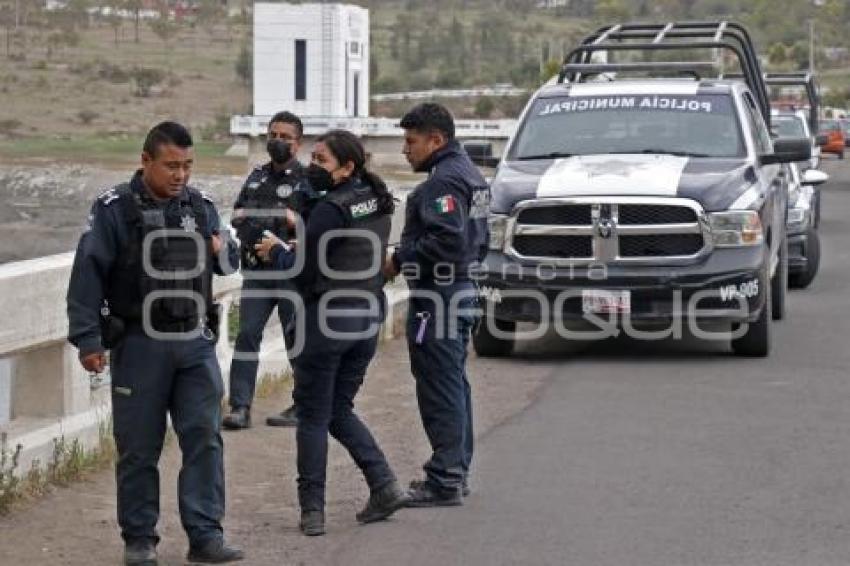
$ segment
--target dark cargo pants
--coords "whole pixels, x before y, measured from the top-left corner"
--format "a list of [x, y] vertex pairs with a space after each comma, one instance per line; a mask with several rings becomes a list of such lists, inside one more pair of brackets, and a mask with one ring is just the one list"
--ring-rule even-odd
[[[443, 488], [456, 489], [461, 487], [469, 472], [473, 455], [474, 440], [471, 389], [466, 370], [467, 348], [471, 331], [477, 320], [476, 310], [478, 302], [473, 284], [469, 282], [460, 282], [450, 285], [421, 285], [413, 289], [409, 303], [406, 330], [411, 369], [416, 383], [416, 394], [422, 422], [433, 452], [431, 457], [423, 466], [428, 480]], [[422, 317], [427, 317], [428, 321], [422, 331]]]
[[223, 384], [213, 341], [202, 336], [188, 341], [157, 340], [147, 337], [140, 328], [133, 326], [111, 355], [113, 428], [118, 455], [116, 468], [118, 520], [125, 542], [148, 539], [156, 543], [159, 539], [156, 529], [159, 516], [159, 482], [158, 463], [163, 444], [169, 413], [182, 453], [182, 465], [179, 476], [179, 510], [182, 524], [192, 545], [196, 546], [223, 535], [221, 523], [225, 507], [225, 495], [222, 439], [220, 435], [220, 405], [223, 393]]

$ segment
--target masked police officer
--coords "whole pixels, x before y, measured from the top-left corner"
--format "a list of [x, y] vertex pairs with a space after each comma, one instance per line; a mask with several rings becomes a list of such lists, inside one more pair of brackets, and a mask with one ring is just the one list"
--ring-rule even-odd
[[[251, 427], [251, 405], [254, 397], [258, 367], [258, 355], [264, 329], [272, 312], [276, 308], [289, 347], [295, 305], [290, 294], [296, 291], [291, 282], [273, 278], [270, 274], [270, 265], [257, 256], [254, 249], [266, 230], [285, 240], [293, 236], [284, 216], [286, 210], [293, 210], [306, 219], [310, 208], [315, 203], [317, 195], [304, 180], [303, 169], [297, 158], [303, 135], [302, 121], [291, 112], [280, 112], [272, 117], [268, 127], [267, 150], [271, 161], [253, 170], [245, 182], [235, 202], [232, 224], [236, 229], [241, 242], [241, 267], [244, 280], [240, 302], [240, 323], [230, 373], [230, 390], [229, 401], [232, 411], [223, 419], [223, 427], [235, 430]], [[295, 426], [294, 405], [276, 415], [268, 417], [266, 423], [272, 426]]]
[[182, 125], [164, 121], [149, 132], [143, 146], [142, 167], [130, 180], [101, 195], [93, 204], [89, 227], [78, 245], [68, 292], [69, 340], [78, 348], [82, 366], [90, 372], [102, 372], [106, 364], [105, 349], [111, 350], [113, 428], [118, 456], [116, 469], [118, 520], [125, 545], [125, 564], [155, 564], [159, 507], [159, 478], [157, 468], [169, 414], [183, 455], [179, 484], [179, 512], [190, 543], [189, 561], [219, 563], [242, 559], [242, 552], [225, 544], [221, 522], [225, 507], [222, 439], [219, 432], [223, 384], [215, 350], [218, 317], [212, 299], [212, 274], [235, 270], [237, 249], [224, 232], [219, 232], [219, 215], [210, 199], [187, 185], [193, 162], [192, 137]]
[[384, 266], [386, 275], [405, 274], [411, 291], [407, 327], [408, 347], [421, 418], [434, 454], [424, 466], [425, 479], [411, 482], [409, 507], [462, 505], [462, 495], [468, 493], [468, 477], [473, 451], [473, 436], [471, 391], [465, 368], [469, 335], [477, 317], [477, 303], [474, 265], [484, 259], [488, 243], [487, 217], [490, 194], [486, 182], [454, 137], [454, 122], [449, 112], [439, 104], [425, 103], [415, 107], [402, 118], [401, 126], [405, 131], [404, 153], [415, 172], [428, 172], [428, 178], [413, 191], [407, 200], [406, 221], [399, 246]]
[[[356, 517], [361, 524], [385, 519], [405, 503], [405, 496], [379, 447], [366, 426], [353, 412], [354, 400], [377, 348], [379, 324], [385, 315], [384, 279], [381, 269], [389, 235], [394, 202], [384, 182], [365, 169], [365, 151], [356, 136], [344, 130], [333, 130], [317, 139], [307, 177], [314, 189], [328, 192], [327, 196], [316, 206], [307, 223], [305, 241], [296, 244], [304, 262], [295, 280], [304, 298], [303, 329], [303, 348], [293, 360], [295, 375], [294, 398], [297, 409], [297, 446], [298, 492], [301, 514], [300, 528], [304, 534], [311, 536], [324, 534], [325, 487], [329, 433], [347, 449], [364, 475], [370, 490], [370, 497], [365, 507]], [[271, 256], [277, 269], [290, 269], [294, 263], [295, 253], [286, 251], [276, 238], [268, 238], [260, 246], [260, 254]]]

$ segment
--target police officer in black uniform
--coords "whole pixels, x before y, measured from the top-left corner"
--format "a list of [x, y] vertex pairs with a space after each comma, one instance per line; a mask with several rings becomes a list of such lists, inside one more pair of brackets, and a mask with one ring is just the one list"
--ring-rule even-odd
[[[296, 243], [297, 252], [287, 252], [277, 238], [266, 239], [260, 246], [261, 254], [270, 255], [277, 269], [291, 269], [297, 253], [303, 254], [304, 264], [295, 281], [305, 300], [303, 317], [304, 345], [293, 361], [295, 376], [294, 398], [297, 410], [297, 446], [298, 492], [301, 514], [300, 529], [307, 535], [324, 535], [325, 487], [329, 433], [347, 449], [364, 475], [370, 490], [370, 497], [365, 508], [355, 516], [359, 522], [366, 523], [385, 519], [405, 503], [405, 496], [379, 447], [366, 426], [353, 412], [353, 402], [377, 347], [379, 325], [385, 315], [384, 278], [381, 270], [390, 230], [394, 201], [385, 184], [365, 169], [365, 151], [356, 136], [344, 130], [333, 130], [318, 138], [307, 173], [308, 180], [315, 190], [327, 191], [327, 196], [313, 210], [307, 223], [305, 241]], [[336, 230], [347, 230], [332, 236], [328, 233]]]
[[125, 564], [155, 564], [159, 510], [159, 478], [157, 468], [169, 414], [183, 455], [179, 484], [179, 512], [190, 543], [188, 559], [195, 562], [220, 563], [242, 559], [242, 552], [225, 544], [221, 522], [225, 509], [222, 437], [219, 433], [223, 384], [215, 350], [218, 315], [212, 300], [212, 275], [235, 271], [237, 249], [224, 232], [219, 232], [220, 217], [210, 199], [187, 185], [193, 162], [192, 137], [182, 125], [164, 121], [149, 132], [143, 146], [142, 166], [129, 181], [101, 195], [93, 204], [89, 228], [79, 240], [68, 292], [69, 340], [78, 348], [82, 366], [90, 372], [103, 372], [106, 362], [105, 349], [111, 351], [113, 429], [119, 459], [116, 468], [118, 520], [125, 545]]
[[[270, 158], [269, 162], [253, 170], [245, 182], [236, 200], [232, 224], [236, 229], [241, 243], [240, 260], [244, 280], [240, 302], [240, 324], [230, 371], [230, 412], [223, 420], [224, 427], [233, 431], [251, 427], [251, 405], [254, 397], [258, 367], [258, 355], [264, 329], [272, 312], [276, 308], [289, 347], [295, 304], [291, 298], [279, 292], [295, 293], [294, 285], [289, 281], [280, 281], [271, 272], [270, 265], [257, 256], [254, 249], [266, 230], [286, 241], [294, 235], [292, 229], [288, 227], [285, 215], [287, 210], [296, 212], [306, 219], [318, 196], [304, 180], [303, 168], [297, 159], [303, 135], [302, 121], [291, 112], [280, 112], [273, 116], [269, 124], [267, 148]], [[274, 426], [295, 426], [294, 405], [278, 414], [267, 418], [267, 424]]]
[[438, 104], [424, 103], [415, 107], [402, 118], [400, 126], [405, 130], [404, 152], [414, 171], [428, 173], [428, 178], [411, 193], [407, 200], [406, 219], [399, 247], [387, 261], [384, 272], [389, 276], [404, 272], [411, 291], [406, 332], [421, 419], [434, 453], [424, 466], [425, 479], [411, 482], [409, 507], [462, 505], [462, 496], [468, 493], [468, 478], [473, 450], [473, 436], [471, 390], [465, 367], [470, 332], [478, 317], [478, 304], [475, 286], [475, 265], [484, 259], [489, 237], [487, 221], [490, 195], [486, 182], [454, 137], [454, 122], [448, 110]]

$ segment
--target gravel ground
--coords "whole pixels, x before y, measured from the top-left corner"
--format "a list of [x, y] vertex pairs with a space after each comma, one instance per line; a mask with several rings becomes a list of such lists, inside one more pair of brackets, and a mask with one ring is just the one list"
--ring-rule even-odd
[[[257, 400], [254, 429], [225, 434], [225, 447], [228, 493], [226, 527], [229, 538], [248, 552], [247, 565], [345, 564], [347, 547], [356, 539], [361, 545], [366, 537], [379, 544], [387, 529], [381, 525], [357, 526], [354, 515], [368, 497], [368, 488], [347, 453], [336, 442], [331, 442], [328, 475], [327, 511], [328, 535], [310, 539], [297, 532], [298, 511], [296, 503], [294, 430], [265, 427], [264, 417], [285, 407], [289, 401], [286, 395], [277, 398]], [[0, 520], [0, 553], [4, 564], [61, 564], [66, 565], [119, 564], [122, 550], [115, 517], [114, 476], [106, 470], [68, 488], [61, 489]], [[399, 478], [404, 483], [422, 474], [419, 468], [430, 452], [420, 423], [405, 343], [399, 339], [383, 344], [372, 365], [356, 409], [372, 429]], [[470, 362], [478, 439], [533, 403], [549, 372], [543, 365], [521, 359], [493, 361], [473, 358]], [[162, 486], [160, 564], [182, 564], [187, 544], [177, 519], [176, 486], [180, 458], [176, 442], [169, 444], [161, 460]], [[408, 513], [452, 513], [449, 509], [437, 511], [401, 510], [391, 521], [401, 527]], [[475, 491], [478, 482], [473, 471], [472, 486]]]

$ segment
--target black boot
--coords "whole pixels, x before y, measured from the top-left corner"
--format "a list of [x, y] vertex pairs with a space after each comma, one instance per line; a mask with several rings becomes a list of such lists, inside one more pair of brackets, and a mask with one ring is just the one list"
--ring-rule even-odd
[[386, 519], [399, 509], [405, 506], [408, 498], [398, 485], [397, 481], [393, 481], [383, 487], [378, 489], [371, 493], [368, 501], [364, 509], [356, 514], [357, 521], [364, 524], [378, 521]]
[[[471, 495], [471, 489], [467, 479], [464, 479], [462, 485], [461, 490], [461, 494], [463, 497], [467, 497]], [[410, 490], [415, 490], [419, 488], [419, 487], [428, 480], [412, 480], [409, 485]]]
[[307, 536], [317, 536], [324, 535], [325, 533], [324, 513], [321, 511], [313, 511], [307, 510], [301, 512], [301, 519], [299, 525], [299, 527], [303, 534]]
[[204, 544], [199, 547], [190, 547], [187, 557], [188, 562], [205, 563], [224, 563], [238, 561], [244, 559], [244, 554], [241, 550], [228, 546], [221, 538], [215, 538]]
[[228, 415], [223, 418], [222, 425], [225, 429], [234, 430], [246, 429], [251, 427], [251, 417], [250, 408], [246, 407], [234, 407]]
[[436, 507], [459, 506], [463, 504], [463, 501], [460, 488], [443, 488], [427, 480], [415, 483], [415, 487], [412, 487], [408, 493], [408, 498], [405, 504], [406, 507]]
[[266, 418], [266, 423], [268, 426], [283, 427], [293, 427], [297, 426], [296, 409], [294, 404], [280, 413]]
[[157, 563], [157, 555], [155, 545], [150, 540], [142, 540], [129, 542], [125, 544], [124, 557], [124, 564], [135, 566], [155, 566]]

